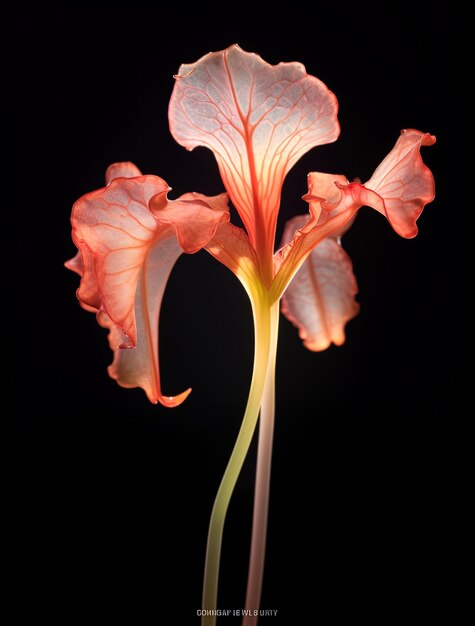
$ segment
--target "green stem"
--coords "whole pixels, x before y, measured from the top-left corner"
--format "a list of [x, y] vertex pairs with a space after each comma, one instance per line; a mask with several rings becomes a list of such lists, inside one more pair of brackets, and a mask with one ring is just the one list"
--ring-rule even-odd
[[256, 626], [259, 617], [253, 615], [254, 609], [259, 609], [261, 596], [265, 557], [270, 483], [275, 407], [275, 370], [278, 335], [279, 313], [279, 301], [272, 305], [271, 314], [271, 346], [260, 416], [254, 503], [251, 548], [245, 608], [247, 609], [247, 614], [243, 619], [243, 626]]
[[[217, 604], [217, 598], [219, 567], [224, 522], [229, 503], [252, 439], [258, 418], [264, 387], [271, 343], [271, 334], [270, 307], [266, 294], [262, 294], [258, 297], [253, 298], [253, 311], [255, 335], [254, 367], [249, 396], [242, 424], [233, 450], [222, 480], [215, 500], [210, 520], [205, 567], [202, 606], [204, 612], [216, 610]], [[216, 626], [216, 615], [206, 615], [202, 617], [201, 626]]]

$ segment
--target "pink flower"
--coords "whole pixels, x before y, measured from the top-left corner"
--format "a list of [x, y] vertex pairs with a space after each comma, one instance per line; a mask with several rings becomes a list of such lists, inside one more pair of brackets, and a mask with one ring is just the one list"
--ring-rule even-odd
[[173, 265], [181, 253], [192, 253], [204, 248], [233, 271], [242, 282], [253, 302], [265, 295], [270, 305], [283, 297], [282, 311], [300, 330], [300, 335], [308, 349], [319, 350], [344, 341], [344, 325], [358, 313], [357, 287], [349, 259], [339, 241], [360, 207], [366, 204], [384, 215], [399, 235], [412, 238], [417, 232], [416, 220], [426, 204], [434, 199], [434, 182], [430, 170], [421, 162], [420, 147], [434, 144], [436, 137], [414, 130], [403, 131], [395, 146], [365, 185], [348, 182], [344, 176], [312, 173], [308, 177], [309, 214], [295, 217], [287, 223], [280, 250], [275, 252], [275, 235], [282, 185], [287, 173], [301, 156], [315, 146], [335, 141], [339, 134], [336, 97], [320, 80], [307, 74], [302, 63], [268, 64], [258, 56], [233, 46], [223, 51], [208, 54], [192, 65], [181, 65], [169, 105], [170, 132], [178, 142], [190, 150], [197, 146], [209, 147], [215, 155], [226, 191], [245, 225], [245, 230], [230, 224], [226, 194], [211, 198], [198, 194], [186, 194], [173, 202], [167, 198], [168, 186], [159, 176], [143, 176], [132, 163], [113, 164], [107, 171], [105, 188], [85, 195], [74, 205], [72, 215], [73, 239], [80, 252], [66, 266], [82, 275], [78, 296], [82, 307], [95, 312], [100, 324], [110, 329], [109, 340], [115, 356], [108, 373], [124, 387], [143, 386], [150, 400], [172, 407], [184, 401], [190, 390], [175, 397], [162, 395], [158, 362], [158, 317], [164, 290]]
[[[263, 573], [274, 415], [274, 378], [280, 300], [283, 314], [298, 327], [306, 348], [317, 351], [345, 341], [345, 324], [358, 313], [357, 286], [350, 261], [340, 244], [341, 235], [350, 227], [360, 207], [367, 205], [384, 215], [397, 233], [408, 238], [417, 235], [416, 221], [425, 205], [434, 198], [434, 179], [422, 160], [419, 148], [434, 144], [435, 137], [416, 130], [403, 131], [393, 148], [364, 185], [340, 175], [309, 173], [308, 180], [309, 213], [292, 218], [286, 225], [281, 248], [275, 253], [276, 226], [284, 177], [300, 157], [315, 146], [335, 141], [339, 134], [336, 96], [318, 79], [308, 75], [300, 63], [267, 64], [260, 57], [233, 46], [223, 51], [209, 54], [193, 64], [181, 66], [170, 101], [169, 112], [170, 130], [177, 142], [189, 149], [203, 145], [214, 152], [227, 193], [212, 198], [190, 192], [173, 201], [167, 198], [168, 184], [157, 176], [143, 176], [132, 163], [117, 163], [108, 168], [105, 188], [85, 195], [75, 203], [72, 213], [73, 240], [80, 251], [66, 266], [82, 275], [78, 295], [82, 307], [96, 313], [99, 324], [109, 329], [109, 341], [115, 357], [108, 373], [123, 387], [142, 387], [150, 400], [170, 407], [182, 403], [190, 389], [174, 397], [162, 395], [158, 361], [158, 319], [165, 286], [178, 255], [204, 249], [234, 272], [251, 298], [255, 328], [255, 356], [253, 377], [242, 425], [211, 514], [203, 592], [203, 626], [214, 626], [222, 532], [227, 508], [260, 415], [253, 528], [244, 626], [255, 626], [254, 610], [258, 607]], [[244, 230], [229, 223], [228, 195], [243, 221]]]

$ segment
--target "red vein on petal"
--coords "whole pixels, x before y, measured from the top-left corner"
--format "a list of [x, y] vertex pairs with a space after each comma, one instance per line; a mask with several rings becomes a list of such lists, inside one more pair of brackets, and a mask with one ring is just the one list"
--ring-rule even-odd
[[244, 139], [251, 182], [252, 196], [254, 216], [255, 232], [249, 232], [251, 240], [255, 247], [261, 268], [264, 281], [270, 285], [273, 277], [273, 253], [274, 233], [269, 233], [263, 218], [262, 211], [259, 200], [258, 186], [255, 163], [255, 159], [252, 140], [255, 127], [250, 127], [249, 120], [250, 110], [245, 118], [239, 105], [233, 79], [232, 78], [227, 59], [227, 52], [226, 50], [223, 57], [225, 68], [236, 109], [243, 125], [244, 133]]

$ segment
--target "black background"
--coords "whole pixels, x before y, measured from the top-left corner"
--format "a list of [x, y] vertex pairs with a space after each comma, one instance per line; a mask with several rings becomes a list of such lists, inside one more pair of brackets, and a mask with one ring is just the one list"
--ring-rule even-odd
[[[12, 141], [7, 156], [13, 184], [8, 205], [10, 254], [5, 271], [13, 279], [6, 307], [13, 318], [8, 328], [10, 383], [9, 427], [18, 434], [12, 442], [13, 544], [18, 568], [12, 578], [21, 594], [16, 611], [32, 609], [53, 621], [69, 623], [71, 618], [129, 619], [129, 623], [197, 623], [207, 525], [213, 499], [242, 418], [252, 367], [252, 321], [245, 293], [232, 275], [204, 252], [180, 258], [166, 292], [161, 320], [161, 354], [163, 391], [174, 394], [192, 385], [192, 396], [174, 411], [150, 405], [141, 390], [123, 390], [106, 376], [111, 357], [105, 333], [75, 300], [78, 279], [61, 265], [76, 252], [70, 240], [69, 209], [78, 196], [103, 185], [104, 170], [113, 161], [132, 160], [146, 173], [157, 173], [173, 187], [172, 197], [193, 189], [210, 195], [223, 191], [212, 154], [200, 148], [188, 154], [168, 132], [167, 107], [178, 65], [235, 42], [273, 62], [299, 60], [335, 92], [340, 102], [341, 137], [336, 143], [313, 150], [300, 161], [286, 179], [279, 229], [288, 217], [305, 211], [306, 174], [311, 169], [367, 178], [393, 145], [401, 128], [412, 127], [438, 135], [438, 143], [422, 154], [436, 176], [437, 197], [419, 220], [420, 235], [409, 242], [398, 237], [381, 216], [365, 208], [344, 240], [359, 282], [361, 314], [347, 326], [347, 344], [316, 355], [305, 350], [289, 322], [281, 323], [277, 378], [277, 414], [267, 564], [262, 607], [279, 609], [279, 617], [262, 623], [305, 624], [329, 614], [328, 624], [345, 613], [384, 623], [389, 616], [421, 615], [430, 607], [439, 612], [447, 592], [446, 556], [450, 553], [450, 529], [451, 437], [456, 419], [463, 343], [462, 228], [462, 98], [456, 76], [461, 21], [454, 8], [404, 2], [386, 9], [357, 3], [350, 11], [333, 6], [301, 8], [293, 2], [280, 10], [268, 8], [265, 17], [255, 17], [252, 4], [161, 8], [151, 6], [95, 8], [25, 9], [7, 24], [15, 38], [12, 57], [12, 113], [7, 122]], [[252, 453], [232, 502], [225, 531], [220, 607], [242, 608], [249, 539], [254, 462]]]

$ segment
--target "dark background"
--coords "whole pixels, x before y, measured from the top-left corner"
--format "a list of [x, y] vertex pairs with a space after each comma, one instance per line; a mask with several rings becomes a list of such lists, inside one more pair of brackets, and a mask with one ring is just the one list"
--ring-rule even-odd
[[[9, 344], [11, 459], [14, 567], [11, 579], [20, 595], [15, 607], [19, 615], [30, 608], [54, 622], [69, 623], [72, 618], [127, 619], [131, 623], [197, 623], [208, 516], [243, 413], [252, 367], [252, 319], [245, 293], [232, 275], [204, 252], [180, 258], [167, 289], [161, 319], [162, 388], [172, 395], [192, 385], [191, 398], [174, 411], [150, 405], [141, 390], [121, 390], [105, 373], [111, 358], [105, 333], [75, 300], [78, 279], [61, 265], [76, 252], [70, 240], [69, 209], [78, 196], [103, 185], [104, 170], [112, 161], [133, 160], [144, 172], [161, 175], [173, 188], [172, 197], [194, 189], [210, 195], [223, 190], [214, 159], [204, 148], [187, 154], [168, 133], [167, 107], [178, 65], [235, 42], [272, 62], [300, 60], [335, 92], [340, 102], [341, 139], [307, 154], [289, 174], [284, 187], [280, 229], [288, 217], [305, 211], [306, 173], [312, 169], [368, 178], [406, 126], [437, 134], [438, 142], [422, 154], [436, 176], [437, 197], [419, 220], [420, 234], [414, 241], [399, 238], [380, 215], [364, 208], [343, 242], [353, 261], [360, 288], [361, 314], [347, 326], [347, 344], [316, 354], [304, 350], [293, 326], [282, 319], [278, 357], [276, 429], [267, 564], [262, 607], [279, 609], [279, 617], [262, 623], [305, 624], [329, 614], [328, 624], [346, 614], [383, 623], [397, 613], [401, 619], [443, 610], [449, 579], [445, 565], [451, 546], [451, 439], [456, 421], [463, 342], [462, 227], [462, 97], [456, 76], [461, 20], [454, 8], [437, 9], [432, 3], [403, 3], [385, 9], [357, 3], [350, 12], [332, 5], [301, 8], [293, 3], [257, 19], [252, 4], [169, 8], [137, 7], [25, 9], [6, 23], [14, 42], [9, 63], [12, 74], [9, 162], [12, 196], [4, 209], [9, 215], [7, 275], [13, 279], [5, 306], [12, 318], [6, 332]], [[248, 555], [254, 460], [252, 453], [231, 505], [225, 532], [220, 607], [242, 608]]]

